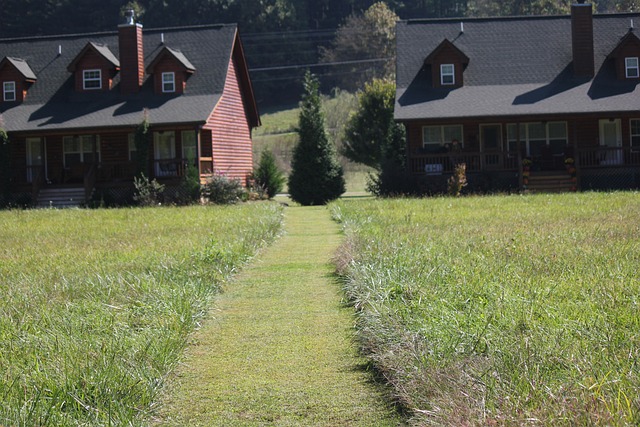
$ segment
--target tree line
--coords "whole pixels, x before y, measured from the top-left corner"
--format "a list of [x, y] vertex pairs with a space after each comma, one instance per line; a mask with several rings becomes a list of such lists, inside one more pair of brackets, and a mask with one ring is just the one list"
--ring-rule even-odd
[[[147, 28], [154, 28], [217, 23], [237, 23], [243, 40], [258, 99], [262, 105], [289, 103], [297, 102], [302, 89], [302, 76], [308, 68], [320, 79], [323, 91], [350, 81], [344, 88], [352, 90], [379, 73], [378, 68], [394, 68], [381, 59], [393, 56], [384, 47], [368, 50], [375, 55], [352, 50], [353, 45], [373, 46], [388, 30], [389, 19], [398, 19], [558, 14], [568, 13], [572, 0], [387, 0], [381, 1], [391, 13], [376, 11], [372, 20], [363, 19], [365, 12], [378, 2], [374, 0], [99, 0], [3, 0], [0, 16], [0, 38], [72, 33], [85, 33], [114, 30], [121, 21], [125, 9], [133, 8], [140, 22]], [[593, 2], [596, 12], [632, 11], [640, 7], [640, 0], [598, 0]]]

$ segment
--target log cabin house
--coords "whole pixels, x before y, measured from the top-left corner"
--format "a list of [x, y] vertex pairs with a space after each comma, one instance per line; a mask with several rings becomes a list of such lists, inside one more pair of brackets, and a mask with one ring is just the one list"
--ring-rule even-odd
[[9, 134], [10, 199], [14, 203], [48, 204], [53, 198], [74, 199], [75, 204], [97, 196], [116, 203], [131, 199], [137, 156], [133, 133], [146, 116], [150, 126], [147, 175], [170, 187], [181, 181], [188, 163], [197, 168], [202, 181], [215, 172], [245, 181], [253, 167], [251, 132], [261, 124], [241, 43], [236, 25], [216, 25], [144, 30], [129, 11], [126, 23], [119, 25], [117, 32], [24, 38], [0, 40], [0, 124]]
[[[640, 42], [633, 23], [640, 25], [640, 14], [612, 14], [592, 15], [592, 5], [579, 2], [571, 6], [571, 16], [414, 20], [397, 23], [397, 87], [394, 118], [405, 125], [407, 132], [407, 168], [425, 192], [442, 192], [457, 163], [466, 163], [469, 186], [478, 191], [486, 191], [624, 189], [640, 187]], [[451, 149], [452, 140], [458, 140], [459, 149]]]

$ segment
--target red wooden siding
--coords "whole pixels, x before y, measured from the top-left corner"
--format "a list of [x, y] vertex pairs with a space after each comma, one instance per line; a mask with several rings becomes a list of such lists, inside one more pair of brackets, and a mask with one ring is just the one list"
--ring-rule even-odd
[[158, 61], [153, 70], [154, 76], [154, 92], [158, 94], [163, 94], [162, 81], [162, 73], [169, 72], [173, 72], [175, 77], [175, 92], [171, 93], [179, 94], [183, 93], [186, 87], [186, 74], [183, 66], [174, 59], [167, 55], [165, 57]]
[[12, 66], [4, 66], [0, 71], [0, 102], [4, 101], [4, 82], [15, 82], [15, 87], [16, 91], [15, 96], [16, 97], [15, 102], [22, 102], [26, 95], [26, 91], [24, 79], [24, 76], [19, 72]]
[[248, 175], [252, 172], [253, 164], [251, 131], [237, 74], [237, 65], [234, 57], [228, 68], [226, 82], [222, 97], [208, 121], [205, 127], [212, 130], [212, 152], [215, 172], [224, 174], [232, 178], [239, 179], [244, 183]]
[[[75, 90], [78, 92], [99, 92], [111, 89], [112, 81], [114, 72], [110, 69], [110, 65], [103, 57], [93, 50], [89, 49], [78, 62], [75, 69]], [[83, 90], [83, 70], [93, 70], [98, 68], [101, 71], [102, 89]]]

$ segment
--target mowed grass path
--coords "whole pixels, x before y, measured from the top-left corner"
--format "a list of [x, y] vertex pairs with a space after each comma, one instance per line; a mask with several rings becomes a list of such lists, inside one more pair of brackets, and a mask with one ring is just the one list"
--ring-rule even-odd
[[285, 235], [273, 246], [268, 249], [227, 288], [217, 301], [211, 317], [195, 336], [184, 363], [177, 371], [162, 404], [158, 424], [181, 426], [251, 426], [256, 425], [303, 426], [395, 426], [402, 421], [384, 399], [381, 391], [371, 380], [372, 374], [366, 370], [365, 360], [358, 355], [353, 339], [353, 314], [342, 303], [341, 291], [333, 276], [332, 257], [341, 240], [337, 225], [330, 220], [329, 212], [323, 207], [293, 207], [286, 210]]

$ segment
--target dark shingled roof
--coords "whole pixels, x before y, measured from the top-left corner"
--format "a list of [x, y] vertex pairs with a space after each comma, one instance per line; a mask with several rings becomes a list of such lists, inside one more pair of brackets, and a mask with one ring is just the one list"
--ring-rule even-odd
[[5, 57], [3, 61], [0, 61], [0, 65], [1, 66], [1, 62], [4, 62], [5, 60], [10, 63], [23, 75], [25, 79], [35, 81], [37, 78], [35, 74], [29, 66], [28, 63], [21, 58]]
[[[152, 76], [147, 75], [139, 94], [121, 95], [118, 73], [109, 92], [77, 93], [74, 89], [74, 77], [66, 68], [90, 41], [104, 53], [108, 50], [115, 61], [119, 57], [118, 32], [13, 39], [0, 39], [0, 57], [19, 57], [28, 63], [38, 80], [30, 87], [24, 103], [0, 103], [0, 113], [7, 131], [34, 131], [58, 129], [77, 129], [118, 126], [135, 126], [142, 120], [144, 108], [148, 109], [149, 121], [153, 124], [205, 123], [223, 92], [228, 67], [237, 33], [236, 24], [143, 30], [145, 69], [165, 46], [182, 55], [178, 59], [197, 71], [189, 79], [183, 95], [154, 94]], [[163, 34], [164, 44], [160, 41]]]
[[[402, 21], [397, 24], [397, 83], [395, 118], [401, 120], [532, 115], [542, 115], [640, 110], [640, 91], [636, 81], [628, 82], [617, 81], [613, 61], [606, 59], [628, 32], [631, 18], [640, 23], [640, 14], [618, 14], [614, 15], [593, 15], [594, 36], [595, 78], [574, 78], [572, 69], [571, 16], [423, 20]], [[470, 59], [464, 73], [464, 86], [460, 88], [432, 88], [431, 73], [423, 62], [446, 38]], [[465, 24], [461, 33], [461, 22]]]

